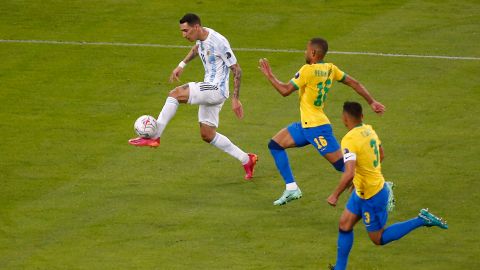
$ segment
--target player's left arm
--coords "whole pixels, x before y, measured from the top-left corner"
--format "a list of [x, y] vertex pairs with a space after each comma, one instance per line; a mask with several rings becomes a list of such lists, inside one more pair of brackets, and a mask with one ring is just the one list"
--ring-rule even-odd
[[232, 65], [231, 64], [230, 68], [233, 74], [234, 80], [234, 89], [232, 101], [232, 109], [236, 115], [239, 119], [243, 118], [244, 114], [242, 104], [240, 101], [240, 87], [241, 83], [242, 71], [239, 64], [237, 63]]
[[356, 160], [352, 159], [345, 162], [345, 169], [341, 177], [341, 179], [338, 185], [331, 195], [327, 198], [327, 203], [334, 207], [335, 207], [341, 194], [351, 185], [355, 174]]
[[349, 86], [353, 89], [361, 96], [365, 99], [375, 113], [380, 114], [380, 115], [384, 113], [386, 109], [384, 105], [374, 99], [365, 86], [358, 81], [352, 77], [346, 74], [345, 73], [345, 77], [342, 81], [344, 84]]

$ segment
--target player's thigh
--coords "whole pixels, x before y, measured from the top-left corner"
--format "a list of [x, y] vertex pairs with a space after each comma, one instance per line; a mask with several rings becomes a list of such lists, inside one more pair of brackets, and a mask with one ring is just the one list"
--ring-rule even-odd
[[286, 128], [281, 129], [272, 139], [284, 148], [301, 147], [305, 146], [305, 145], [309, 144], [304, 135], [303, 132], [300, 122], [295, 122], [291, 124]]
[[187, 103], [189, 99], [190, 95], [190, 89], [189, 84], [184, 84], [186, 85], [179, 86], [174, 89], [169, 93], [169, 97], [171, 97], [175, 98], [178, 102], [183, 103]]
[[223, 105], [223, 103], [219, 103], [221, 104], [211, 105], [199, 105], [198, 116], [198, 122], [204, 125], [216, 128], [218, 128], [219, 124], [219, 117], [221, 109]]
[[273, 140], [277, 143], [282, 147], [284, 148], [288, 148], [295, 147], [295, 143], [292, 137], [286, 128], [282, 128], [277, 134], [273, 136], [272, 140]]
[[361, 218], [361, 214], [362, 202], [360, 198], [356, 195], [354, 190], [354, 192], [350, 195], [350, 197], [344, 210], [340, 218], [339, 227], [340, 230], [347, 231], [352, 230], [354, 226]]
[[376, 231], [377, 232], [383, 230], [388, 218], [387, 203], [388, 205], [388, 189], [385, 187], [372, 197], [367, 200], [363, 206], [362, 211], [362, 218], [368, 232], [372, 232], [374, 237]]
[[343, 157], [340, 149], [340, 145], [334, 135], [332, 128], [330, 124], [326, 124], [318, 127], [306, 128], [304, 132], [307, 140], [314, 146], [319, 153], [332, 163], [336, 162], [339, 159]]
[[214, 105], [223, 104], [226, 98], [222, 95], [220, 89], [215, 85], [205, 82], [189, 82], [188, 86], [190, 90], [190, 94], [188, 100], [188, 104], [209, 105]]

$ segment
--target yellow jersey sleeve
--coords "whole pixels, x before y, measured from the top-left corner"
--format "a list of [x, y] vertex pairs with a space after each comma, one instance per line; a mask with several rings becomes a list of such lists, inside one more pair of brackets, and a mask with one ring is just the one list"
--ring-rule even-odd
[[333, 79], [341, 82], [346, 78], [347, 74], [338, 68], [337, 66], [333, 65], [332, 66]]
[[308, 70], [308, 65], [304, 65], [295, 75], [290, 81], [290, 83], [294, 85], [294, 86], [297, 90], [301, 89], [306, 86], [306, 85], [308, 81], [308, 75], [307, 68]]
[[351, 136], [346, 136], [342, 139], [341, 144], [342, 150], [344, 155], [348, 153], [357, 153], [357, 149], [355, 141], [353, 137]]

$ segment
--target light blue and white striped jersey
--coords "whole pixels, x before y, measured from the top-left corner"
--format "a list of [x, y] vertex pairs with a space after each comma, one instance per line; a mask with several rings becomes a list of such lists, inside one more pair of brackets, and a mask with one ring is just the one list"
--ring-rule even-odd
[[227, 98], [229, 97], [229, 74], [230, 70], [229, 67], [237, 63], [237, 60], [233, 52], [227, 39], [222, 35], [212, 29], [205, 27], [209, 34], [204, 41], [197, 40], [196, 44], [198, 45], [198, 52], [204, 66], [205, 72], [204, 82], [207, 82], [218, 86], [223, 96]]

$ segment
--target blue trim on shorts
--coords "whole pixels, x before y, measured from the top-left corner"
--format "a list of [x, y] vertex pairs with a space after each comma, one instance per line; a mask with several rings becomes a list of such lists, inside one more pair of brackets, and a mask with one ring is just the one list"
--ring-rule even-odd
[[287, 128], [295, 143], [296, 147], [302, 147], [309, 144], [313, 145], [322, 156], [326, 154], [334, 152], [339, 150], [340, 146], [334, 135], [331, 125], [327, 124], [315, 127], [307, 128], [303, 128], [300, 122], [295, 122], [290, 124]]
[[388, 218], [388, 214], [387, 207], [388, 202], [389, 190], [384, 183], [384, 187], [376, 194], [372, 197], [366, 200], [361, 198], [357, 195], [355, 189], [352, 193], [347, 203], [346, 208], [351, 212], [356, 215], [361, 216], [364, 224], [365, 224], [367, 231], [372, 232], [378, 231], [384, 228], [386, 224]]

